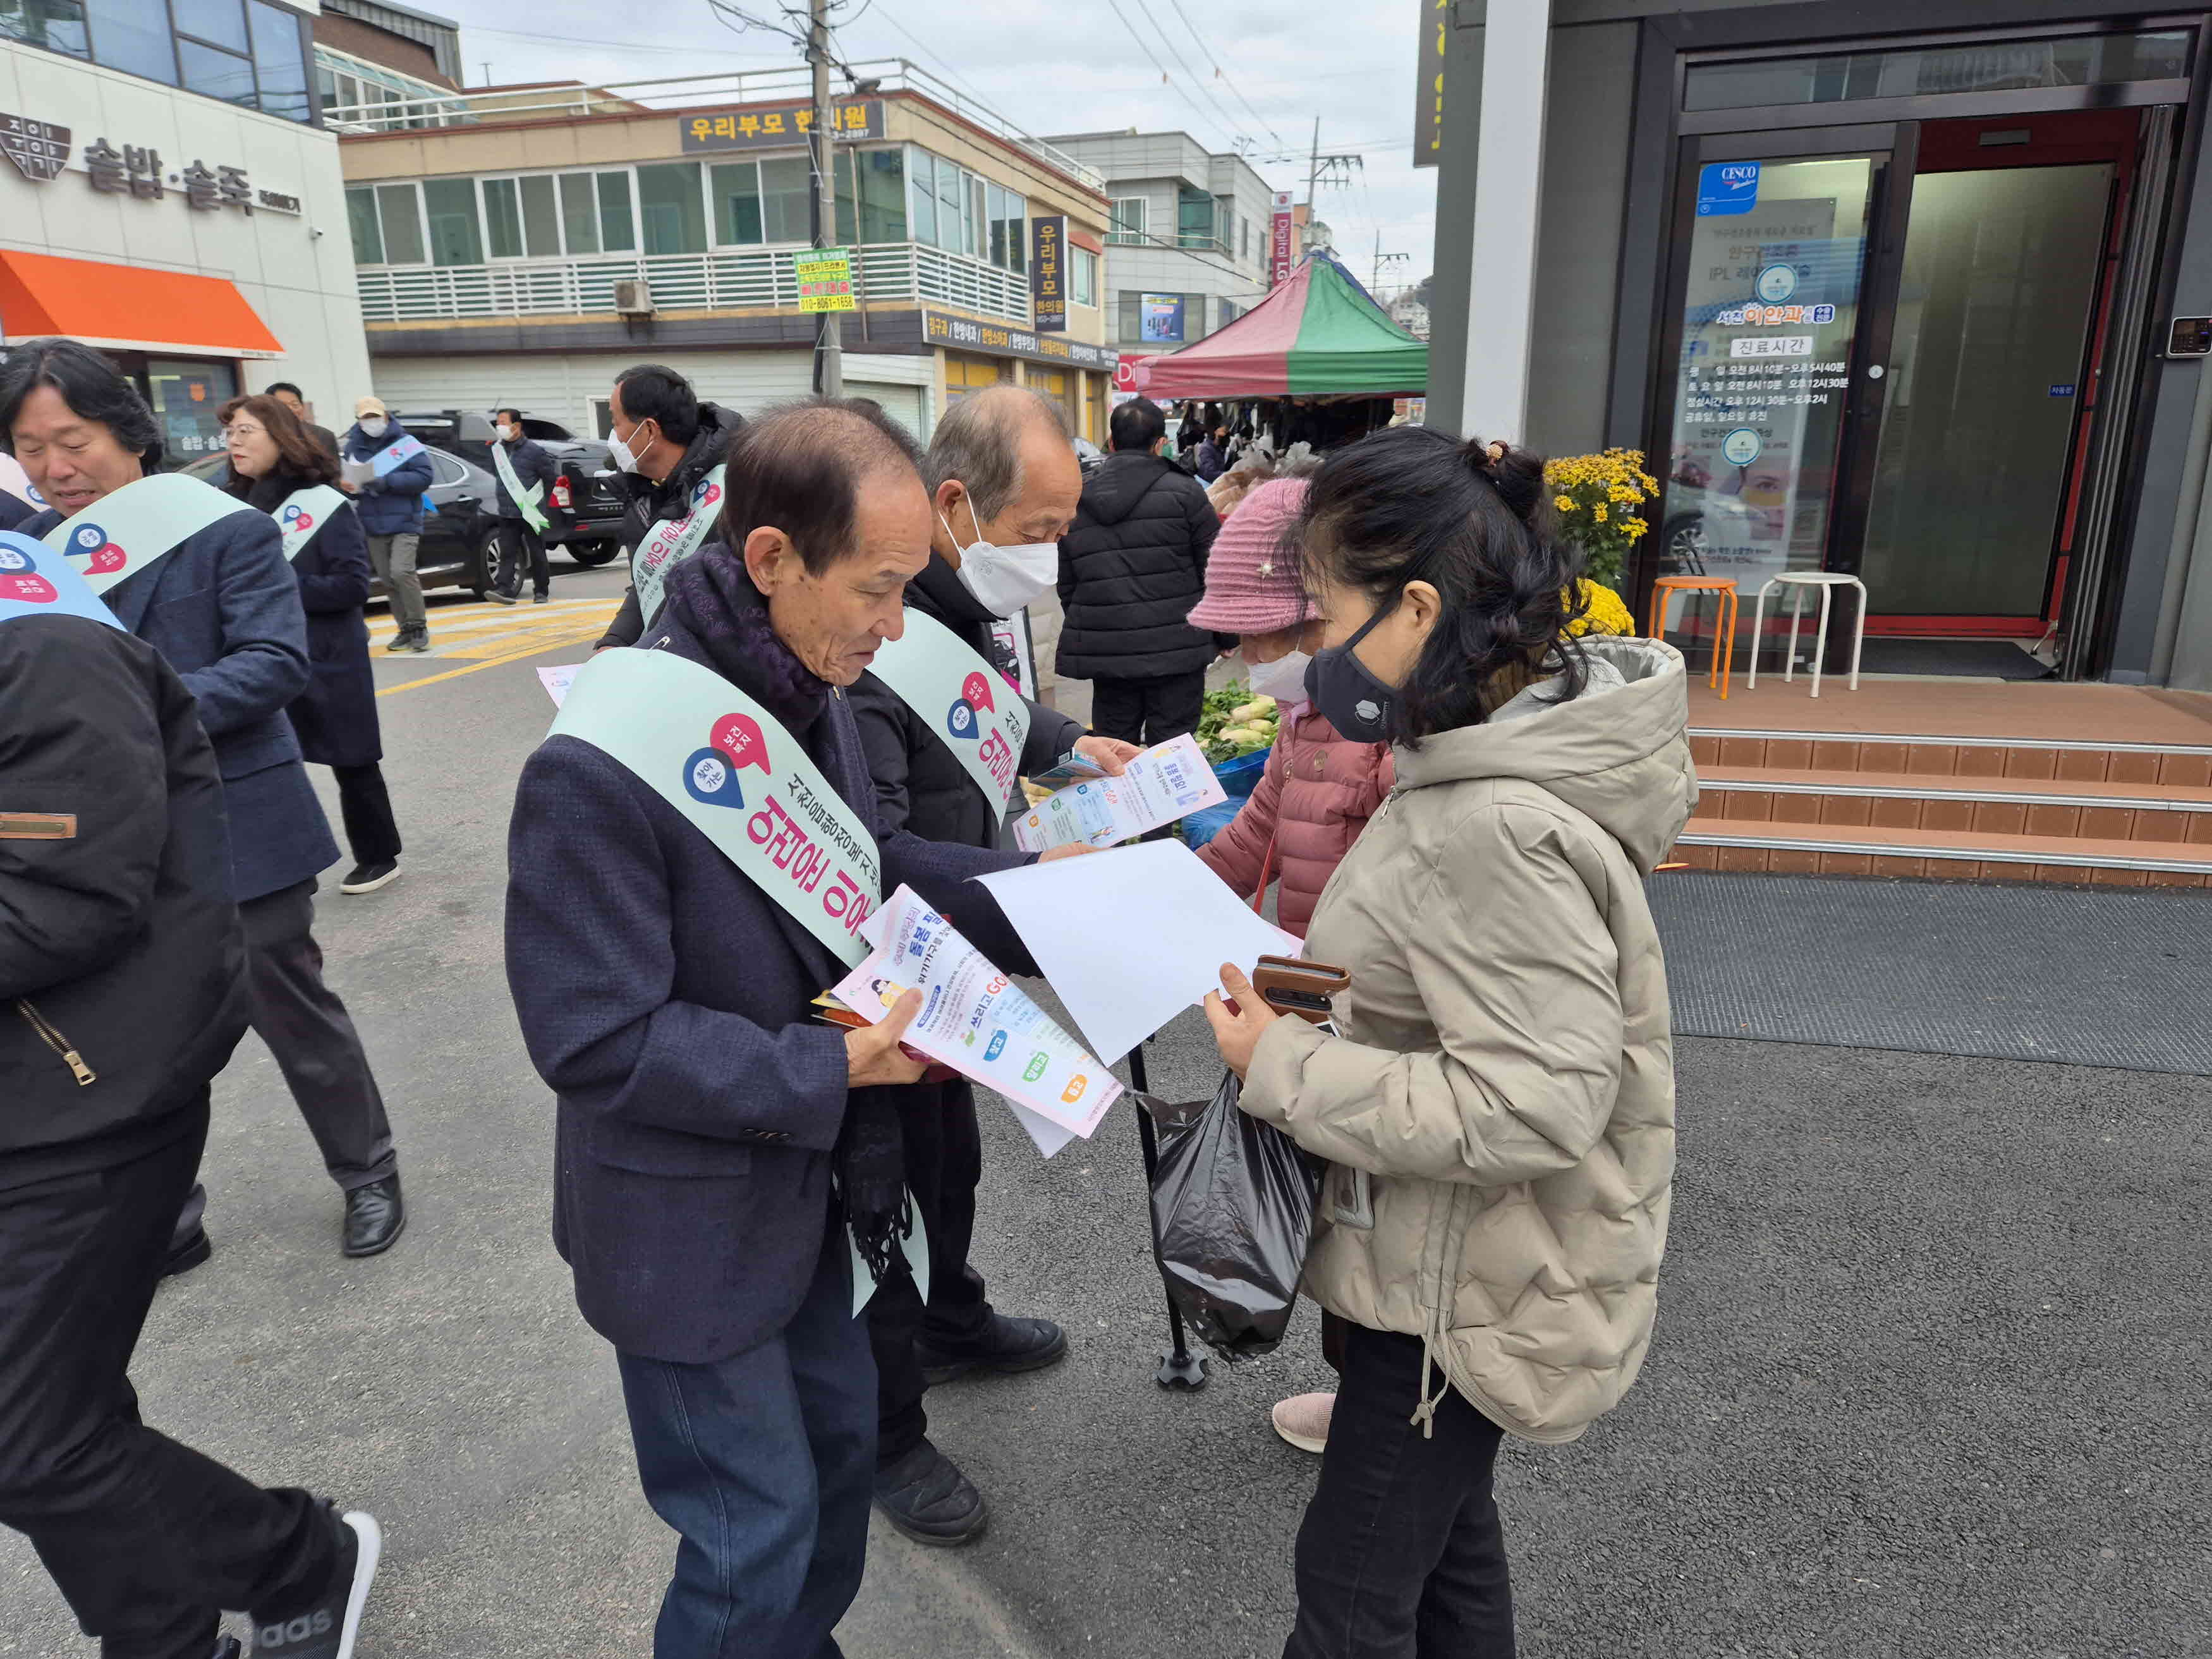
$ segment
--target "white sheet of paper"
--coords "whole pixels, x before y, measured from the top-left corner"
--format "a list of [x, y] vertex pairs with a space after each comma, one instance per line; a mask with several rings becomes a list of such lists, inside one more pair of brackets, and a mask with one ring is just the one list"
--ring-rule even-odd
[[1097, 1055], [1112, 1064], [1218, 985], [1221, 964], [1232, 963], [1249, 973], [1261, 955], [1303, 956], [1300, 942], [1257, 915], [1179, 841], [1146, 842], [981, 877]]
[[566, 696], [574, 679], [585, 665], [574, 664], [538, 667], [537, 672], [542, 684], [558, 708], [563, 705]]
[[374, 466], [370, 461], [342, 460], [342, 475], [345, 481], [358, 485], [365, 484], [375, 477]]

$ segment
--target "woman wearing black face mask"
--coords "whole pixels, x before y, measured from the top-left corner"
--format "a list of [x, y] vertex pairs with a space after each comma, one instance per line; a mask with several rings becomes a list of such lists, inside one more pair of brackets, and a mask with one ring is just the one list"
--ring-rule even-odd
[[1315, 705], [1346, 736], [1393, 742], [1396, 787], [1329, 880], [1307, 934], [1310, 957], [1351, 969], [1333, 1032], [1272, 1015], [1232, 967], [1207, 1009], [1224, 1060], [1244, 1079], [1242, 1106], [1328, 1162], [1303, 1287], [1346, 1324], [1340, 1389], [1318, 1487], [1297, 1544], [1298, 1607], [1288, 1659], [1507, 1659], [1514, 1651], [1510, 1583], [1491, 1470], [1502, 1435], [1563, 1443], [1619, 1401], [1639, 1369], [1650, 1338], [1674, 1163], [1671, 1052], [1663, 963], [1641, 882], [1680, 832], [1695, 796], [1681, 658], [1663, 643], [1570, 637], [1575, 562], [1554, 531], [1538, 458], [1410, 426], [1381, 432], [1332, 456], [1314, 480], [1297, 527], [1304, 572], [1326, 627], [1307, 678]]

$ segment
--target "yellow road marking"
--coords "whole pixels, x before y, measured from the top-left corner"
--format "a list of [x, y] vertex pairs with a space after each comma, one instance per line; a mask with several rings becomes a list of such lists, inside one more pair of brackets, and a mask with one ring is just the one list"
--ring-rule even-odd
[[375, 695], [380, 698], [542, 654], [566, 645], [579, 645], [594, 642], [602, 630], [595, 628], [553, 637], [542, 638], [525, 648], [421, 678], [380, 689]]

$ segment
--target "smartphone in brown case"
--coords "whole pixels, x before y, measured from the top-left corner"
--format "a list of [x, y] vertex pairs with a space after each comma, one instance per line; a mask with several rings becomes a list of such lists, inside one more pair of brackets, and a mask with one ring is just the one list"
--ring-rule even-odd
[[1276, 956], [1262, 956], [1257, 960], [1252, 977], [1254, 987], [1263, 1000], [1278, 1012], [1296, 1015], [1316, 1024], [1332, 1018], [1331, 997], [1349, 987], [1349, 971], [1332, 965]]

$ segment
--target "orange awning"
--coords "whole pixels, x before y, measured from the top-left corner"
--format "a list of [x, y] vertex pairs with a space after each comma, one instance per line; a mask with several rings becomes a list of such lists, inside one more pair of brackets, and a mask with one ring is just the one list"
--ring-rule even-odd
[[64, 335], [100, 348], [252, 358], [280, 357], [284, 350], [234, 283], [226, 279], [14, 251], [0, 251], [0, 329], [10, 342], [45, 335]]

